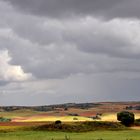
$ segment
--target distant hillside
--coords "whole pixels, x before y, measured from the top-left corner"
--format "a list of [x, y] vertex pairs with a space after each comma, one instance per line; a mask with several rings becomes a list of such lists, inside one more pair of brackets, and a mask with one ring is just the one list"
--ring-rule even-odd
[[101, 102], [97, 103], [70, 103], [54, 105], [50, 105], [36, 106], [0, 106], [0, 110], [1, 112], [4, 111], [8, 112], [17, 110], [26, 109], [32, 110], [35, 111], [46, 111], [44, 112], [49, 111], [66, 111], [70, 108], [80, 109], [84, 109], [87, 110], [91, 108], [101, 108], [103, 110], [112, 110], [116, 109], [116, 110], [120, 108], [122, 111], [122, 109], [131, 110], [140, 110], [140, 102]]
[[67, 103], [65, 104], [51, 105], [35, 106], [0, 106], [0, 111], [13, 111], [23, 109], [30, 109], [36, 111], [52, 111], [61, 109], [66, 110], [69, 108], [74, 108], [85, 109], [92, 108], [103, 105], [99, 103]]

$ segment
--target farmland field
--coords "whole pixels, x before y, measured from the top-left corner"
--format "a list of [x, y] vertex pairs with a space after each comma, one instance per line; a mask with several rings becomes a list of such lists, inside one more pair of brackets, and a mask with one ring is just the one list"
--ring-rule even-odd
[[[49, 111], [36, 111], [32, 109], [34, 108], [19, 109], [12, 111], [0, 111], [0, 116], [3, 117], [12, 119], [13, 122], [31, 122], [38, 121], [36, 122], [49, 121], [53, 121], [60, 120], [65, 122], [70, 121], [92, 121], [90, 120], [94, 121], [91, 118], [95, 116], [96, 116], [97, 112], [98, 114], [102, 114], [102, 116], [100, 116], [101, 120], [102, 121], [117, 121], [116, 114], [117, 116], [117, 112], [119, 112], [123, 110], [125, 110], [126, 106], [139, 106], [139, 103], [132, 102], [120, 103], [113, 103], [106, 102], [102, 103], [99, 103], [99, 105], [94, 107], [84, 109], [84, 108], [69, 107], [67, 110], [64, 110], [64, 106], [60, 108], [57, 108], [57, 107]], [[140, 110], [129, 110], [135, 113], [135, 117], [136, 119], [140, 118]], [[73, 114], [78, 114], [75, 116], [71, 114]], [[74, 119], [75, 118], [77, 119]]]
[[43, 140], [76, 140], [139, 140], [140, 138], [140, 131], [136, 130], [129, 130], [127, 131], [99, 131], [83, 133], [70, 133], [58, 132], [36, 131], [38, 132], [32, 131], [21, 131], [5, 133], [0, 133], [0, 140], [9, 140], [10, 137], [10, 140]]
[[[23, 113], [15, 113], [13, 112], [10, 116], [10, 112], [8, 115], [8, 117], [12, 118], [12, 122], [46, 122], [60, 120], [64, 122], [80, 121], [94, 121], [93, 119], [83, 115], [84, 116], [54, 116], [56, 115], [52, 116], [51, 116], [46, 113], [47, 114], [43, 113], [43, 114], [39, 112], [38, 114], [34, 112], [26, 112], [22, 114]], [[112, 121], [116, 122], [117, 120], [117, 113], [104, 113], [100, 118], [102, 119], [99, 121]], [[140, 118], [140, 113], [135, 113], [135, 119], [136, 119]], [[6, 114], [5, 116], [7, 117]], [[14, 115], [15, 114], [17, 115]]]
[[[68, 122], [77, 121], [75, 122], [80, 121], [93, 121], [93, 119], [79, 116], [76, 117], [72, 116], [34, 116], [30, 117], [18, 117], [14, 119], [13, 118], [13, 122], [50, 122], [48, 121], [53, 122], [57, 120], [60, 120], [64, 122]], [[76, 120], [74, 120], [75, 117]]]
[[[39, 111], [35, 111], [31, 109], [22, 109], [11, 111], [2, 111], [0, 112], [0, 116], [6, 118], [10, 118], [12, 122], [0, 122], [0, 140], [33, 140], [140, 140], [140, 128], [139, 126], [135, 126], [131, 129], [130, 130], [126, 128], [120, 129], [115, 129], [117, 131], [110, 131], [114, 129], [111, 129], [105, 128], [105, 126], [101, 125], [102, 126], [98, 129], [94, 129], [90, 130], [90, 127], [83, 130], [88, 130], [87, 132], [82, 130], [83, 134], [79, 130], [79, 127], [75, 128], [72, 132], [70, 128], [68, 131], [61, 132], [61, 130], [51, 129], [44, 129], [46, 130], [38, 129], [33, 129], [39, 126], [42, 126], [51, 123], [51, 124], [58, 120], [62, 121], [63, 124], [73, 125], [71, 124], [75, 123], [77, 127], [77, 124], [79, 124], [74, 122], [84, 123], [82, 122], [88, 122], [92, 123], [100, 121], [102, 122], [100, 123], [109, 122], [110, 125], [117, 122], [117, 112], [124, 110], [125, 106], [130, 104], [124, 104], [124, 105], [112, 103], [103, 103], [103, 105], [92, 108], [85, 109], [79, 108], [70, 108], [67, 110], [63, 110], [63, 107], [62, 109], [43, 112]], [[140, 111], [138, 110], [133, 110], [136, 119], [140, 118]], [[100, 119], [94, 119], [91, 117], [95, 117], [97, 113], [101, 113]], [[80, 130], [82, 129], [83, 129], [81, 124], [80, 126]], [[77, 130], [78, 128], [78, 131], [74, 131]], [[93, 125], [92, 128], [94, 128]]]
[[[92, 121], [94, 120], [88, 117], [96, 116], [94, 115], [96, 114], [94, 110], [95, 109], [85, 110], [72, 109], [68, 112], [62, 111], [57, 112], [57, 113], [52, 111], [50, 112], [43, 112], [28, 110], [22, 110], [7, 112], [0, 112], [0, 116], [13, 119], [12, 120], [12, 122], [44, 122], [60, 120], [64, 122], [79, 121]], [[104, 112], [101, 117], [101, 121], [117, 121], [117, 112]], [[71, 116], [67, 115], [69, 112], [81, 114], [78, 116]], [[137, 119], [140, 118], [140, 112], [136, 112], [135, 114], [135, 118]], [[74, 119], [75, 118], [77, 119]]]
[[[102, 121], [117, 121], [117, 113], [104, 113], [101, 118]], [[140, 113], [134, 113], [135, 115], [135, 119], [136, 119], [140, 118]]]

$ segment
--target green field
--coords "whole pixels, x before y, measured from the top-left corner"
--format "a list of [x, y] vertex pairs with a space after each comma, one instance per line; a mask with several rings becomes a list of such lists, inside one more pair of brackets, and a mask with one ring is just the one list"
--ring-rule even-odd
[[84, 133], [74, 133], [56, 132], [38, 131], [20, 131], [14, 132], [2, 133], [1, 131], [0, 136], [0, 140], [33, 140], [140, 140], [140, 131], [136, 130], [129, 130], [125, 131], [96, 131]]

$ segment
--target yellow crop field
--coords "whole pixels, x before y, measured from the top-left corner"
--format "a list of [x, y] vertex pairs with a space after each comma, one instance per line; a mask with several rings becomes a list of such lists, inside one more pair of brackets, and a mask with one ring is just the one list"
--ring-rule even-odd
[[136, 113], [135, 115], [135, 119], [140, 119], [140, 113]]
[[106, 113], [108, 114], [103, 114], [102, 118], [101, 116], [101, 121], [117, 121], [117, 114], [115, 113]]
[[85, 117], [75, 116], [46, 116], [48, 117], [44, 116], [33, 116], [31, 117], [25, 117], [15, 118], [14, 122], [15, 121], [16, 122], [20, 121], [21, 122], [52, 122], [58, 120], [60, 120], [64, 122], [71, 122], [76, 121], [74, 122], [83, 121], [93, 121], [93, 119]]
[[[117, 113], [107, 113], [103, 114], [103, 116], [101, 117], [101, 121], [115, 121], [113, 122], [117, 121]], [[140, 117], [140, 113], [135, 113], [135, 119], [139, 119]]]

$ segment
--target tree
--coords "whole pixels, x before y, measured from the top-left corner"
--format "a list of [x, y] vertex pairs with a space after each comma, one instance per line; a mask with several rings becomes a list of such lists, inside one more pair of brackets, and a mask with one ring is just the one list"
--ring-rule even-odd
[[122, 112], [117, 113], [117, 119], [119, 122], [120, 120], [122, 124], [129, 127], [130, 126], [133, 124], [134, 124], [135, 116], [134, 118], [134, 113], [126, 111], [122, 111]]
[[55, 123], [55, 125], [61, 125], [62, 122], [60, 120], [56, 120]]
[[62, 122], [60, 120], [56, 120], [55, 123], [54, 127], [58, 129], [62, 129]]

